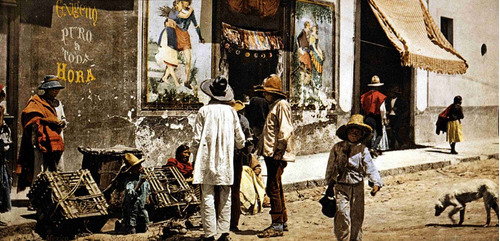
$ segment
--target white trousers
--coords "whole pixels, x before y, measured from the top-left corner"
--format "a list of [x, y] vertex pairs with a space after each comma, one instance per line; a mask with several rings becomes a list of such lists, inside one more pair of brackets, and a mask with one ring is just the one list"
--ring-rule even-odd
[[[219, 186], [205, 184], [201, 184], [202, 199], [201, 202], [201, 212], [203, 228], [204, 228], [205, 238], [211, 237], [220, 234], [225, 233], [229, 233], [230, 226], [231, 206], [231, 186], [227, 185]], [[218, 201], [218, 205], [216, 209], [215, 205], [216, 198]]]

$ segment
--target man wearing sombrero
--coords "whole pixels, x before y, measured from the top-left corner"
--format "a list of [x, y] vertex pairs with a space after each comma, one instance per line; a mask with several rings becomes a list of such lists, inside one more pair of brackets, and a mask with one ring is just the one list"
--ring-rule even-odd
[[270, 197], [271, 211], [270, 210], [272, 224], [267, 228], [257, 235], [261, 238], [283, 236], [283, 231], [288, 231], [287, 220], [287, 215], [283, 187], [281, 179], [284, 169], [287, 165], [287, 162], [291, 162], [295, 161], [294, 146], [294, 128], [292, 122], [292, 114], [290, 105], [286, 99], [286, 94], [282, 91], [281, 78], [274, 74], [263, 80], [263, 93], [264, 97], [270, 106], [270, 110], [267, 116], [263, 130], [261, 139], [259, 142], [258, 153], [264, 157], [267, 168], [267, 176], [266, 193]]
[[[211, 98], [209, 104], [200, 108], [197, 114], [194, 130], [193, 144], [192, 146], [195, 153], [194, 171], [193, 173], [194, 177], [193, 184], [200, 184], [202, 196], [201, 199], [201, 208], [202, 222], [204, 230], [204, 240], [215, 240], [215, 235], [221, 234], [218, 240], [230, 240], [229, 233], [230, 228], [231, 206], [231, 186], [234, 181], [234, 165], [233, 160], [235, 147], [241, 150], [245, 144], [245, 136], [242, 130], [237, 113], [230, 104], [234, 96], [233, 91], [225, 77], [220, 76], [214, 79], [205, 80], [200, 86], [201, 90]], [[215, 198], [219, 201], [217, 213], [215, 207]]]
[[328, 196], [335, 196], [337, 211], [334, 218], [334, 232], [337, 240], [361, 240], [362, 236], [362, 225], [364, 217], [364, 177], [368, 178], [369, 183], [372, 187], [371, 195], [374, 196], [383, 185], [379, 172], [373, 162], [368, 148], [362, 143], [365, 138], [368, 138], [372, 130], [370, 126], [363, 123], [363, 115], [356, 114], [352, 116], [349, 122], [337, 129], [336, 134], [342, 141], [334, 145], [330, 152], [325, 178], [328, 185], [326, 192]]
[[371, 80], [371, 83], [367, 85], [373, 88], [369, 91], [361, 95], [361, 108], [365, 116], [364, 123], [368, 124], [376, 132], [376, 136], [373, 142], [369, 141], [367, 142], [368, 146], [374, 154], [377, 149], [382, 138], [383, 125], [387, 122], [386, 117], [386, 112], [385, 103], [386, 95], [383, 94], [377, 89], [384, 85], [384, 84], [380, 82], [380, 78], [376, 75], [374, 75]]
[[[30, 186], [33, 180], [40, 172], [47, 171], [63, 171], [63, 164], [61, 158], [64, 148], [62, 130], [66, 127], [67, 123], [65, 119], [62, 103], [56, 98], [63, 86], [59, 83], [60, 79], [54, 75], [47, 75], [38, 89], [44, 90], [44, 94], [40, 95], [36, 94], [29, 99], [26, 106], [21, 113], [21, 122], [23, 129], [23, 133], [16, 172], [19, 176], [18, 187], [19, 192]], [[31, 142], [35, 139], [35, 143]]]

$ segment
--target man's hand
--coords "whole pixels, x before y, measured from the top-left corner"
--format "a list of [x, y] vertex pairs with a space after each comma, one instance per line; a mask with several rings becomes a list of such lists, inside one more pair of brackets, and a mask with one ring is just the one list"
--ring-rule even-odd
[[376, 194], [380, 189], [380, 187], [375, 185], [376, 186], [373, 186], [371, 193], [370, 191], [371, 196], [375, 196]]
[[334, 196], [334, 184], [330, 184], [330, 186], [329, 184], [326, 190], [326, 195], [330, 197]]
[[279, 150], [277, 149], [274, 154], [273, 157], [273, 159], [278, 160], [282, 160], [285, 150]]

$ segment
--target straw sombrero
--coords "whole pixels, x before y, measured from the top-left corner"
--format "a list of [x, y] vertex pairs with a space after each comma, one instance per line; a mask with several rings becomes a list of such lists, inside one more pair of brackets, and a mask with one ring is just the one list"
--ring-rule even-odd
[[385, 84], [380, 82], [380, 78], [376, 75], [374, 75], [371, 80], [371, 83], [367, 85], [370, 86], [375, 87], [384, 85]]
[[237, 112], [245, 108], [245, 104], [240, 100], [237, 100], [233, 102], [232, 101], [231, 105]]
[[361, 139], [359, 140], [362, 140], [366, 138], [372, 132], [372, 128], [368, 125], [364, 124], [363, 119], [364, 119], [363, 115], [357, 114], [353, 115], [352, 115], [348, 123], [339, 127], [336, 133], [336, 134], [339, 138], [343, 140], [347, 140], [347, 129], [351, 127], [355, 127], [358, 128], [363, 131], [363, 135]]
[[144, 159], [140, 159], [138, 158], [134, 155], [130, 153], [126, 153], [124, 159], [125, 157], [126, 164], [128, 168], [124, 171], [126, 172], [130, 171], [131, 168], [135, 166], [140, 164], [146, 160]]

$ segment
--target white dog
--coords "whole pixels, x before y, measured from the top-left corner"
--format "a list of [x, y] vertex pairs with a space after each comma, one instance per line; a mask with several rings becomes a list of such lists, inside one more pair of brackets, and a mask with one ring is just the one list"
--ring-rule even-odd
[[453, 208], [449, 213], [449, 217], [454, 225], [457, 222], [453, 219], [453, 215], [460, 211], [460, 220], [458, 224], [459, 226], [464, 222], [464, 218], [466, 203], [483, 198], [487, 217], [485, 227], [490, 225], [490, 209], [493, 208], [498, 219], [499, 215], [498, 192], [498, 185], [493, 181], [486, 179], [478, 179], [460, 183], [453, 187], [455, 189], [449, 189], [438, 201], [435, 206], [435, 216], [439, 216], [448, 206], [453, 206]]

